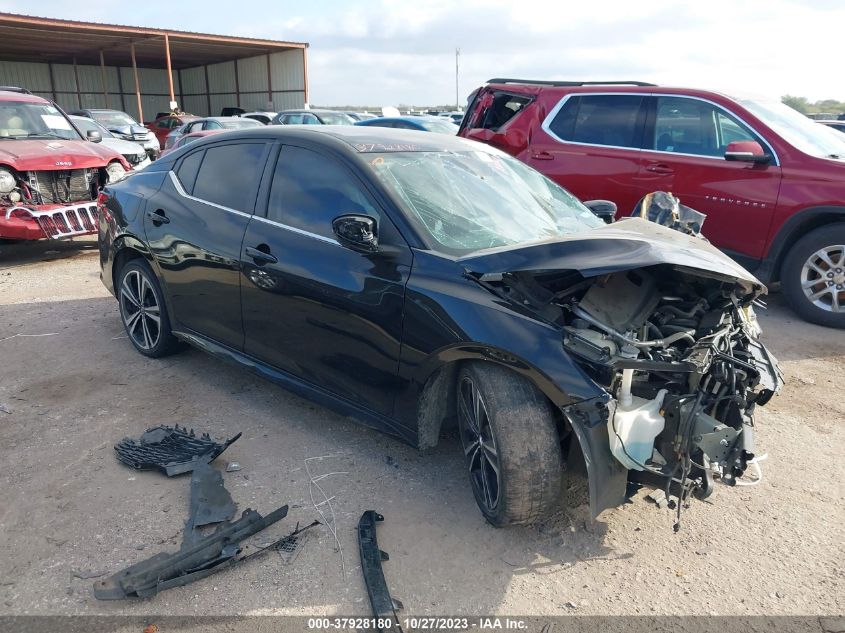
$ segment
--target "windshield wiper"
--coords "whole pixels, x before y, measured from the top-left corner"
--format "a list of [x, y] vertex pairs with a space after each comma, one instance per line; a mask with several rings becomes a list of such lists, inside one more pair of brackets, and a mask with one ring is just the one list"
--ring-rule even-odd
[[63, 140], [70, 140], [65, 137], [52, 133], [42, 132], [44, 133], [29, 133], [25, 135], [18, 135], [10, 137], [16, 139], [28, 138], [39, 137], [53, 138]]
[[842, 156], [838, 154], [830, 154], [826, 156], [827, 158], [838, 159], [842, 159]]

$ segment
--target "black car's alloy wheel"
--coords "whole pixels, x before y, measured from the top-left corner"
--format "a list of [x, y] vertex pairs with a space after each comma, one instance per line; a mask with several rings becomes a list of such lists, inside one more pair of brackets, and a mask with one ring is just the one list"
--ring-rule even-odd
[[487, 521], [496, 526], [528, 523], [549, 513], [559, 503], [562, 475], [561, 446], [556, 424], [549, 401], [529, 380], [502, 366], [489, 362], [473, 362], [462, 366], [458, 373], [456, 391], [458, 426], [471, 485], [478, 506]]
[[149, 281], [139, 270], [131, 270], [123, 277], [120, 289], [120, 303], [121, 313], [127, 333], [137, 347], [146, 350], [152, 349], [158, 342], [161, 336], [161, 324], [160, 305]]
[[159, 285], [147, 263], [141, 260], [131, 260], [120, 273], [116, 289], [121, 317], [126, 333], [136, 350], [147, 356], [154, 357], [164, 356], [176, 350], [178, 344], [171, 332], [166, 307], [163, 301]]
[[471, 481], [476, 498], [487, 512], [494, 513], [498, 505], [500, 486], [500, 470], [498, 450], [494, 433], [492, 429], [483, 395], [469, 376], [465, 375], [461, 380], [459, 392], [459, 425], [461, 438], [468, 466]]

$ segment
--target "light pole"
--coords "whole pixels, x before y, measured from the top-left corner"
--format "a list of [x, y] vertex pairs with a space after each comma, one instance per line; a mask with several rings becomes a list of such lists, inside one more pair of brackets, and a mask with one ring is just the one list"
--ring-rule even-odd
[[459, 64], [460, 48], [455, 48], [455, 77], [456, 99], [456, 109], [460, 109], [459, 86]]

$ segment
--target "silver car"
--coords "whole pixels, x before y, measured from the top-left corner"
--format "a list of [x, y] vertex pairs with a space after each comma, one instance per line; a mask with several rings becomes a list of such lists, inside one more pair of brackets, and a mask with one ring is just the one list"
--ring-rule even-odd
[[83, 138], [89, 138], [88, 131], [99, 132], [101, 140], [92, 142], [99, 142], [113, 149], [122, 155], [132, 167], [132, 171], [137, 171], [151, 164], [151, 160], [144, 147], [135, 142], [118, 138], [108, 130], [94, 120], [86, 117], [76, 116], [69, 116], [72, 122], [82, 134]]

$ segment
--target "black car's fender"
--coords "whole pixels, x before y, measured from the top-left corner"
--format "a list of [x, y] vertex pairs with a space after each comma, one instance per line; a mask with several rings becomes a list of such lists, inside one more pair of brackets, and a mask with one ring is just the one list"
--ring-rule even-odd
[[[580, 444], [592, 488], [593, 512], [618, 504], [625, 490], [625, 471], [616, 467], [608, 446], [606, 426], [607, 392], [590, 378], [563, 348], [561, 330], [495, 295], [462, 274], [459, 263], [430, 253], [418, 252], [406, 291], [402, 353], [399, 372], [406, 385], [395, 401], [394, 418], [417, 431], [417, 445], [421, 450], [436, 446], [443, 424], [450, 424], [456, 413], [455, 385], [458, 367], [464, 362], [493, 362], [526, 377], [545, 395], [572, 427]], [[576, 407], [583, 402], [591, 402], [584, 411]]]

